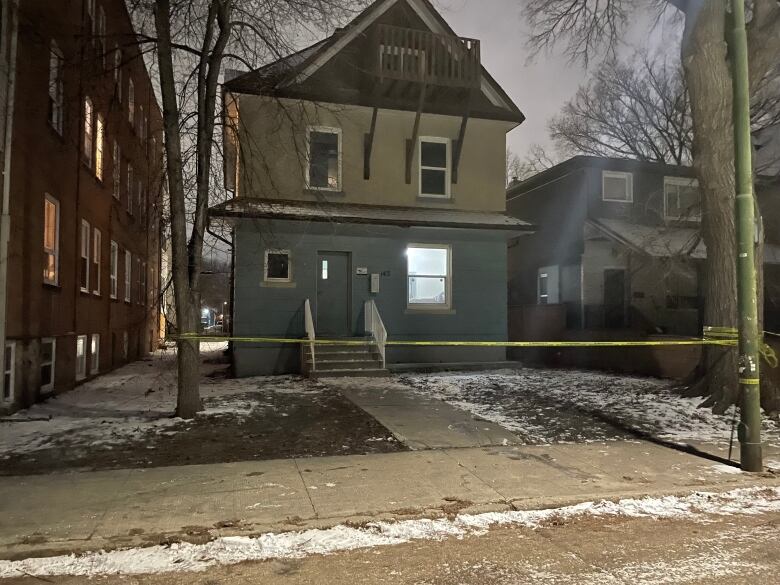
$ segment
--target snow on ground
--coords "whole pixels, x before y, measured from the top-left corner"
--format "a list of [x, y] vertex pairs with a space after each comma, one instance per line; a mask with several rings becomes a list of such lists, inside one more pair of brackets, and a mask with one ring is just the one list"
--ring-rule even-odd
[[373, 522], [359, 528], [341, 525], [328, 529], [315, 529], [297, 532], [263, 534], [258, 537], [222, 537], [204, 544], [177, 543], [170, 545], [44, 558], [34, 558], [17, 561], [0, 561], [0, 578], [27, 576], [74, 575], [90, 576], [114, 574], [138, 574], [203, 571], [213, 566], [271, 559], [300, 558], [315, 554], [332, 554], [340, 551], [399, 544], [416, 540], [439, 540], [483, 534], [493, 526], [511, 526], [533, 529], [583, 517], [623, 517], [663, 519], [684, 519], [697, 522], [708, 522], [715, 516], [754, 515], [780, 511], [780, 487], [756, 487], [736, 489], [725, 493], [695, 492], [687, 496], [653, 497], [584, 503], [555, 509], [485, 513], [476, 515], [464, 514], [451, 518], [408, 520], [393, 522]]
[[[437, 398], [511, 430], [530, 443], [582, 442], [625, 438], [608, 420], [613, 420], [669, 441], [729, 442], [732, 430], [733, 411], [726, 416], [713, 414], [710, 409], [700, 408], [701, 399], [683, 398], [672, 391], [671, 382], [657, 379], [616, 375], [587, 371], [536, 369], [521, 369], [474, 373], [455, 373], [402, 376], [400, 380], [419, 393]], [[770, 446], [780, 446], [780, 425], [765, 418], [763, 436]]]
[[[181, 427], [182, 419], [173, 417], [176, 400], [176, 369], [175, 352], [163, 350], [87, 382], [70, 391], [4, 418], [0, 425], [0, 460], [9, 458], [9, 453], [31, 453], [60, 444], [67, 444], [69, 449], [87, 449], [98, 444], [117, 445], [142, 438], [148, 432], [177, 432], [170, 427]], [[278, 392], [283, 393], [320, 391], [317, 385], [293, 376], [266, 377], [235, 379], [208, 376], [224, 364], [215, 365], [227, 344], [209, 343], [202, 345], [203, 364], [200, 390], [205, 410], [198, 417], [211, 417], [223, 414], [248, 415], [254, 408], [267, 407], [261, 400], [247, 398], [248, 393]]]

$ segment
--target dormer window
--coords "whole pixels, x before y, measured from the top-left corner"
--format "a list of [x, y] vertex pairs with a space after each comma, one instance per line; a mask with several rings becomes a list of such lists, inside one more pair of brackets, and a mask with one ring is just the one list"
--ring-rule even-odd
[[450, 198], [450, 142], [448, 138], [421, 137], [419, 147], [420, 158], [419, 163], [419, 195], [423, 197]]
[[699, 184], [697, 180], [692, 178], [678, 177], [664, 177], [664, 216], [666, 219], [688, 221], [700, 221], [701, 217], [701, 210]]
[[309, 127], [308, 132], [308, 149], [307, 188], [312, 189], [330, 191], [341, 191], [342, 143], [342, 136], [341, 129], [324, 127]]
[[602, 176], [602, 200], [605, 201], [629, 203], [633, 201], [633, 177], [631, 173], [608, 171], [603, 171]]

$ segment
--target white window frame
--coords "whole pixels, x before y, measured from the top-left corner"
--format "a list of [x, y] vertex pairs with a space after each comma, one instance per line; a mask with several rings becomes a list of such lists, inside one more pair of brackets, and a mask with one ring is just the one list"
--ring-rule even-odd
[[105, 120], [101, 113], [97, 113], [95, 117], [95, 175], [102, 183], [105, 163]]
[[684, 216], [671, 216], [668, 211], [667, 196], [667, 185], [681, 186], [686, 187], [695, 187], [699, 189], [698, 179], [690, 177], [684, 177], [664, 176], [663, 198], [664, 218], [668, 220], [687, 221], [701, 221], [701, 195], [699, 201], [699, 208], [698, 213], [694, 213]]
[[406, 281], [407, 285], [406, 304], [408, 310], [427, 311], [443, 311], [452, 309], [452, 247], [448, 244], [420, 243], [409, 243], [406, 247], [407, 253], [410, 248], [431, 249], [445, 249], [447, 252], [447, 274], [443, 277], [445, 280], [445, 303], [411, 303], [409, 299], [410, 293], [410, 278], [442, 278], [441, 275], [409, 274], [409, 261], [407, 256], [406, 267]]
[[[41, 356], [40, 365], [41, 371], [45, 366], [50, 365], [51, 367], [51, 380], [48, 384], [40, 386], [40, 392], [51, 392], [54, 388], [55, 382], [56, 360], [56, 349], [57, 347], [56, 338], [50, 337], [41, 339], [41, 349], [44, 344], [51, 343], [52, 347], [51, 362], [45, 362]], [[42, 350], [40, 354], [42, 357]]]
[[59, 253], [60, 221], [60, 202], [56, 199], [46, 192], [45, 197], [45, 201], [54, 205], [55, 211], [55, 219], [54, 248], [50, 249], [46, 247], [46, 228], [45, 205], [44, 206], [44, 235], [43, 240], [44, 248], [44, 252], [47, 256], [51, 254], [54, 258], [54, 279], [48, 279], [44, 270], [44, 283], [56, 286], [59, 286]]
[[101, 274], [102, 248], [102, 236], [101, 231], [97, 228], [93, 228], [92, 249], [92, 262], [94, 269], [94, 282], [93, 293], [96, 297], [101, 295]]
[[86, 164], [91, 170], [94, 162], [94, 148], [95, 144], [94, 129], [94, 105], [90, 96], [85, 96], [83, 104], [83, 146], [82, 153]]
[[[86, 361], [88, 337], [87, 335], [78, 335], [76, 338], [76, 374], [75, 376], [77, 381], [85, 379], [87, 375], [87, 365]], [[79, 356], [79, 345], [81, 342], [82, 354]]]
[[7, 386], [4, 382], [4, 392], [8, 392], [8, 397], [4, 396], [0, 396], [0, 402], [9, 403], [13, 402], [14, 398], [15, 380], [15, 376], [16, 346], [16, 342], [12, 340], [10, 341], [6, 341], [5, 346], [6, 349], [10, 348], [10, 359], [4, 361], [4, 379], [7, 374], [9, 379]]
[[115, 300], [118, 296], [118, 245], [115, 241], [111, 240], [110, 245], [110, 298]]
[[80, 292], [89, 293], [90, 271], [91, 226], [88, 221], [82, 218], [81, 223], [80, 246], [80, 259], [79, 268], [81, 269], [82, 261], [86, 260], [85, 264], [84, 286], [81, 286], [81, 273], [79, 273]]
[[[539, 272], [537, 278], [537, 304], [544, 305], [549, 304], [549, 289], [550, 281], [548, 272]], [[542, 294], [542, 286], [541, 288], [542, 279], [544, 279], [546, 283], [547, 287], [547, 292], [544, 294]], [[545, 302], [541, 302], [543, 298]]]
[[115, 199], [120, 200], [121, 194], [121, 153], [120, 146], [117, 140], [113, 139], [112, 166], [112, 177], [113, 181], [112, 190], [112, 194]]
[[99, 373], [100, 367], [100, 334], [96, 333], [90, 334], [90, 375], [95, 375]]
[[[604, 170], [602, 172], [602, 201], [624, 203], [633, 203], [633, 174], [629, 172], [623, 172]], [[626, 178], [626, 199], [615, 199], [606, 197], [605, 188], [605, 183], [607, 178]]]
[[[264, 282], [275, 283], [292, 283], [293, 273], [292, 255], [290, 249], [266, 249], [264, 253], [264, 261], [263, 278]], [[287, 255], [288, 261], [288, 274], [287, 278], [272, 278], [268, 276], [269, 260], [269, 254], [277, 254], [279, 255], [283, 254]]]
[[[311, 190], [329, 192], [341, 192], [343, 188], [343, 134], [341, 128], [325, 126], [308, 126], [306, 134], [306, 168], [305, 176], [307, 189]], [[336, 134], [338, 138], [338, 161], [337, 168], [338, 178], [336, 187], [322, 187], [312, 186], [310, 181], [311, 159], [311, 132]]]
[[[452, 170], [451, 165], [451, 140], [447, 138], [427, 136], [421, 136], [418, 140], [417, 148], [418, 156], [418, 196], [424, 198], [451, 199], [451, 174]], [[422, 146], [423, 142], [445, 144], [446, 146], [446, 151], [445, 168], [439, 167], [423, 166], [422, 161]], [[445, 194], [433, 194], [423, 193], [422, 186], [422, 170], [445, 171]]]
[[132, 292], [132, 255], [130, 251], [126, 249], [125, 252], [125, 270], [124, 279], [125, 283], [124, 300], [126, 303], [130, 303], [132, 298], [131, 294]]
[[64, 103], [63, 74], [64, 70], [64, 57], [55, 40], [52, 39], [50, 44], [49, 63], [49, 105], [48, 120], [53, 129], [61, 136], [63, 135]]

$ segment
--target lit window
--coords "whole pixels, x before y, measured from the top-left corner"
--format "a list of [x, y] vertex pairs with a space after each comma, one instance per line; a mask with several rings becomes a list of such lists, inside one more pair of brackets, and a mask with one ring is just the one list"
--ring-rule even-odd
[[95, 140], [96, 145], [95, 152], [95, 173], [97, 178], [102, 181], [103, 180], [104, 158], [105, 125], [103, 115], [98, 114], [96, 117]]
[[44, 282], [48, 284], [57, 285], [59, 273], [59, 202], [55, 199], [47, 194], [44, 201], [44, 234], [43, 238], [44, 250]]
[[90, 374], [94, 375], [99, 372], [100, 352], [100, 334], [92, 334], [90, 341]]
[[313, 127], [308, 130], [309, 158], [309, 163], [307, 175], [307, 182], [310, 189], [339, 191], [341, 187], [341, 130], [336, 128]]
[[93, 241], [92, 260], [93, 266], [92, 270], [94, 282], [93, 294], [100, 296], [101, 292], [100, 278], [101, 276], [101, 252], [102, 236], [100, 231], [96, 228], [93, 231]]
[[87, 337], [86, 335], [79, 335], [76, 340], [76, 379], [80, 380], [85, 378], [87, 373], [86, 366], [86, 359]]
[[450, 140], [445, 138], [427, 138], [420, 138], [419, 151], [419, 192], [420, 196], [443, 198], [450, 198], [450, 171], [449, 167], [450, 153]]
[[328, 260], [324, 259], [322, 261], [321, 279], [323, 280], [327, 280], [328, 278]]
[[604, 201], [629, 202], [633, 202], [633, 177], [631, 173], [607, 171], [603, 171], [602, 176], [602, 198]]
[[80, 290], [83, 292], [89, 292], [89, 275], [90, 267], [89, 263], [90, 247], [90, 225], [86, 220], [82, 220], [81, 225], [80, 256], [81, 256], [80, 267]]
[[701, 218], [701, 210], [699, 186], [697, 179], [678, 177], [665, 177], [664, 182], [664, 215], [666, 219], [699, 221]]
[[445, 245], [410, 245], [407, 250], [408, 298], [408, 304], [418, 307], [430, 306], [437, 308], [447, 308], [451, 306], [450, 249]]
[[135, 119], [135, 105], [134, 84], [132, 79], [128, 79], [128, 119], [130, 124], [134, 129]]
[[265, 250], [264, 275], [265, 282], [291, 282], [290, 252], [287, 250]]
[[548, 304], [549, 298], [549, 275], [543, 272], [539, 273], [538, 280], [538, 294], [539, 304]]
[[49, 86], [48, 119], [50, 124], [56, 130], [58, 134], [62, 135], [63, 131], [63, 65], [64, 61], [63, 56], [55, 41], [52, 40], [50, 47], [49, 66]]
[[132, 264], [132, 256], [130, 250], [125, 250], [125, 262], [124, 287], [125, 285], [124, 298], [125, 302], [129, 303], [131, 302]]
[[89, 97], [85, 97], [83, 109], [84, 121], [83, 155], [87, 166], [92, 167], [94, 142], [94, 113], [93, 102]]
[[9, 402], [13, 401], [15, 376], [15, 350], [16, 346], [14, 341], [7, 341], [5, 345], [4, 368], [4, 380], [2, 398], [2, 402]]
[[112, 193], [114, 198], [118, 200], [120, 199], [121, 185], [121, 159], [120, 146], [116, 140], [113, 141], [112, 164], [112, 174], [113, 186]]
[[55, 375], [56, 347], [56, 340], [53, 338], [45, 338], [41, 340], [40, 353], [40, 389], [42, 393], [48, 392], [52, 391], [54, 387]]
[[118, 295], [118, 246], [115, 241], [111, 241], [110, 246], [110, 298], [116, 299]]

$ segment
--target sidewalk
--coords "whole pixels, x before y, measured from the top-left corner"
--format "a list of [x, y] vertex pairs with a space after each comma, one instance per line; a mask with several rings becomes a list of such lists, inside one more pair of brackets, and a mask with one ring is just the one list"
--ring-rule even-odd
[[0, 558], [9, 559], [40, 555], [155, 544], [175, 540], [203, 542], [220, 535], [246, 535], [318, 527], [382, 518], [430, 516], [453, 512], [543, 508], [596, 499], [691, 492], [698, 489], [722, 490], [751, 485], [777, 485], [779, 480], [771, 474], [748, 475], [714, 462], [647, 443], [626, 441], [575, 445], [483, 447], [368, 455], [121, 470], [0, 478]]

